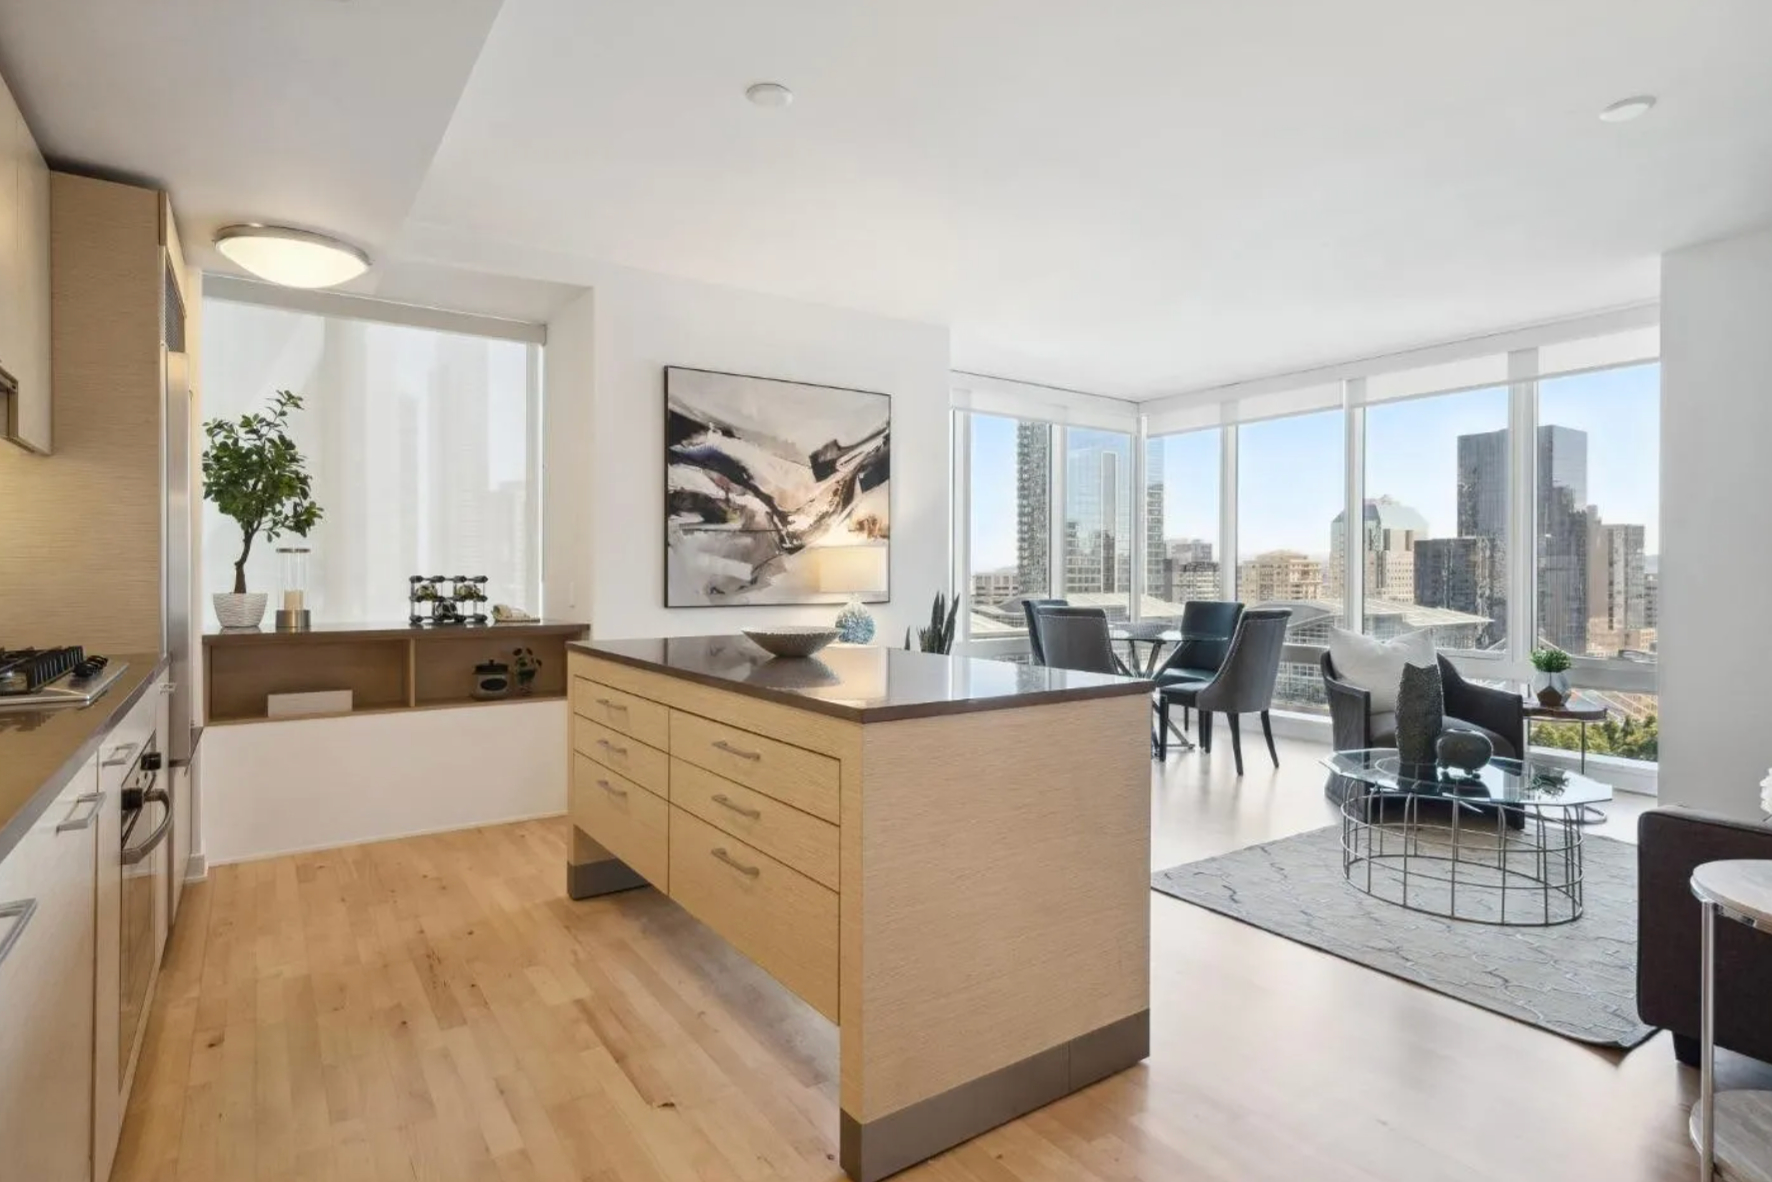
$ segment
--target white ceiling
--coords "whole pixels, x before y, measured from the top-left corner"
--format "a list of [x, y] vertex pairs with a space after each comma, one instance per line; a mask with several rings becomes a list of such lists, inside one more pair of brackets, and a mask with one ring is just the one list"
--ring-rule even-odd
[[[1212, 0], [892, 0], [160, 0], [0, 0], [0, 63], [51, 153], [136, 171], [169, 183], [194, 240], [227, 219], [287, 220], [347, 234], [423, 289], [437, 264], [582, 283], [597, 260], [952, 326], [957, 368], [1143, 398], [1652, 299], [1662, 250], [1772, 221], [1772, 7], [1763, 0], [1272, 0], [1243, 4]], [[1635, 124], [1600, 124], [1600, 107], [1639, 91], [1659, 94], [1661, 105]], [[749, 107], [741, 91], [758, 79], [782, 80], [799, 96], [785, 112]], [[511, 299], [545, 308], [568, 288], [517, 286]], [[469, 299], [482, 287], [468, 274], [446, 288]]]

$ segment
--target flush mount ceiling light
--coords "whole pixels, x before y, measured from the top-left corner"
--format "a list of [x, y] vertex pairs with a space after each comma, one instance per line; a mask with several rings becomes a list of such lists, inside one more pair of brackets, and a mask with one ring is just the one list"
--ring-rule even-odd
[[774, 82], [759, 82], [748, 87], [745, 93], [748, 100], [755, 105], [768, 108], [786, 108], [794, 101], [793, 92], [785, 85]]
[[273, 283], [298, 288], [325, 288], [344, 283], [365, 273], [371, 264], [366, 252], [330, 236], [289, 227], [252, 224], [227, 225], [216, 233], [214, 243], [223, 255], [257, 277]]
[[1600, 112], [1599, 117], [1602, 121], [1610, 123], [1620, 123], [1632, 121], [1642, 116], [1655, 106], [1657, 99], [1652, 95], [1639, 95], [1622, 99], [1607, 106]]

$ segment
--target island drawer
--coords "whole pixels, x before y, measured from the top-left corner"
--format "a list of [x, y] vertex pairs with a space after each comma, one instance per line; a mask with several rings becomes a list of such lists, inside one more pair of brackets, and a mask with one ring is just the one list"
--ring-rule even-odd
[[670, 776], [671, 803], [696, 815], [699, 819], [743, 840], [832, 890], [838, 889], [838, 827], [687, 762], [673, 759]]
[[670, 715], [670, 754], [834, 824], [839, 820], [838, 800], [839, 764], [835, 759], [735, 727], [673, 709]]
[[661, 750], [667, 749], [669, 742], [669, 709], [663, 705], [585, 678], [574, 678], [572, 704], [575, 715], [585, 717]]
[[835, 1021], [838, 1014], [838, 895], [752, 846], [704, 822], [683, 808], [671, 806], [670, 870], [673, 899], [821, 1013]]
[[575, 716], [573, 720], [573, 743], [575, 752], [588, 757], [599, 764], [632, 780], [661, 797], [669, 797], [670, 760], [666, 753], [585, 717]]
[[582, 754], [575, 754], [569, 794], [569, 809], [572, 823], [661, 891], [668, 891], [670, 804], [629, 779], [607, 769]]

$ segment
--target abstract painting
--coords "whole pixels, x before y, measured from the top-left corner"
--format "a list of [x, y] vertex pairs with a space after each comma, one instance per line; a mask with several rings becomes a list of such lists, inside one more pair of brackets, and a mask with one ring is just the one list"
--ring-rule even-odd
[[[814, 550], [837, 545], [887, 546], [890, 535], [890, 398], [886, 394], [677, 367], [666, 367], [666, 603], [667, 607], [841, 603], [846, 594], [821, 590]], [[861, 597], [870, 602], [886, 602], [890, 592], [885, 585]]]

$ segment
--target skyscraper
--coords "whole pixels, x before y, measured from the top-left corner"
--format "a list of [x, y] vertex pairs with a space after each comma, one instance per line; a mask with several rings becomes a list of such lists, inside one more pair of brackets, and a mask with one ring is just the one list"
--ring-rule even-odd
[[1162, 470], [1162, 443], [1154, 440], [1147, 443], [1146, 514], [1145, 530], [1146, 594], [1161, 595], [1164, 584], [1165, 562], [1164, 538], [1165, 526], [1165, 486], [1159, 475]]
[[1422, 606], [1449, 609], [1487, 618], [1491, 622], [1479, 631], [1474, 643], [1478, 649], [1496, 648], [1505, 634], [1505, 586], [1496, 541], [1486, 536], [1421, 539], [1414, 548], [1414, 602]]
[[1637, 524], [1601, 524], [1596, 506], [1588, 509], [1592, 543], [1589, 556], [1587, 600], [1589, 615], [1587, 640], [1590, 650], [1611, 655], [1626, 649], [1647, 648], [1642, 632], [1649, 626], [1644, 547], [1644, 526]]
[[1537, 555], [1538, 630], [1541, 638], [1569, 652], [1579, 654], [1587, 652], [1588, 578], [1587, 433], [1551, 424], [1538, 428], [1536, 499], [1538, 520]]
[[1110, 447], [1072, 444], [1066, 448], [1066, 538], [1064, 595], [1128, 590], [1130, 572], [1129, 557], [1121, 543], [1120, 519], [1123, 509], [1120, 484], [1124, 458]]
[[1017, 424], [1017, 595], [1045, 598], [1049, 594], [1051, 525], [1050, 506], [1051, 430], [1046, 424], [1023, 422]]
[[[1361, 536], [1351, 544], [1361, 547], [1364, 557], [1366, 597], [1410, 602], [1416, 590], [1413, 569], [1415, 544], [1427, 534], [1427, 523], [1420, 513], [1388, 495], [1365, 501]], [[1340, 597], [1345, 591], [1349, 541], [1343, 511], [1332, 520], [1327, 594], [1330, 599]]]

